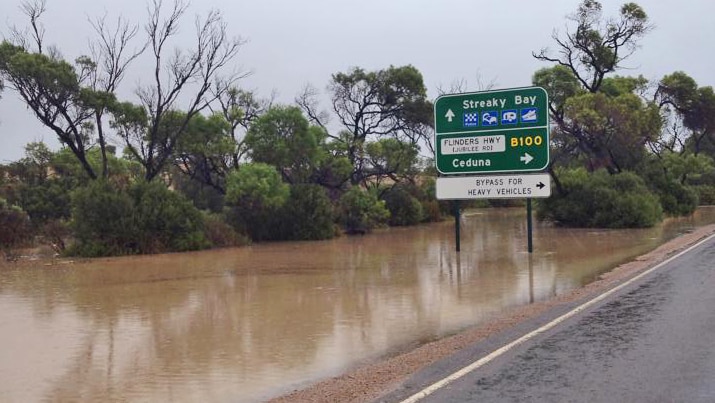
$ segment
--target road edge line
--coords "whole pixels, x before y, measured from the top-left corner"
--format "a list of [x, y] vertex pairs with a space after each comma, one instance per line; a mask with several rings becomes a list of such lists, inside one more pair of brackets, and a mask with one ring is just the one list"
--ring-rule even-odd
[[703, 239], [661, 262], [613, 288], [595, 297], [548, 323], [493, 351], [489, 354], [470, 364], [442, 379], [433, 383], [420, 391], [401, 401], [400, 403], [415, 403], [442, 388], [479, 368], [492, 361], [517, 346], [549, 330], [603, 300], [613, 294], [684, 255], [699, 247], [710, 240], [715, 238], [715, 234], [711, 234]]

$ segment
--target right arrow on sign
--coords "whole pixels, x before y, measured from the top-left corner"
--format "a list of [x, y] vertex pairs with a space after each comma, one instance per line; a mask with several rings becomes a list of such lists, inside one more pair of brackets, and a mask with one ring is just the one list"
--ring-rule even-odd
[[520, 160], [526, 164], [528, 164], [534, 159], [530, 154], [526, 153], [524, 155], [520, 157]]
[[536, 183], [536, 187], [540, 189], [543, 189], [546, 185], [544, 183], [540, 182], [537, 185]]

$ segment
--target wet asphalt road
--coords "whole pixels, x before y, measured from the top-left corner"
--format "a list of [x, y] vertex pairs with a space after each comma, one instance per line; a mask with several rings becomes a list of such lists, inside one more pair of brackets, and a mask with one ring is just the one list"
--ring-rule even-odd
[[[715, 238], [711, 238], [691, 252], [678, 258], [558, 326], [524, 343], [482, 367], [436, 391], [420, 402], [715, 402]], [[543, 318], [513, 331], [490, 339], [422, 371], [381, 401], [397, 402], [515, 339], [544, 322]], [[565, 312], [553, 312], [553, 318]]]

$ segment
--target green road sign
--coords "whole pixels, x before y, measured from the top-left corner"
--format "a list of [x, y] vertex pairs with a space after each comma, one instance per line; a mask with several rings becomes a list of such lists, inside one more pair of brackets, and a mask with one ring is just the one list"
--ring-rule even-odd
[[438, 171], [444, 174], [451, 174], [540, 171], [546, 168], [549, 162], [549, 121], [548, 96], [545, 90], [539, 86], [491, 91], [444, 95], [437, 98], [434, 105], [435, 127], [436, 164]]

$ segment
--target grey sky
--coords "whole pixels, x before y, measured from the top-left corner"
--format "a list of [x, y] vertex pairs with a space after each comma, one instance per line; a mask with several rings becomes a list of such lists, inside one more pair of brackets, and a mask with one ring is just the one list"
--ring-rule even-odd
[[[327, 0], [296, 1], [286, 0], [240, 1], [233, 0], [203, 0], [194, 2], [181, 27], [181, 35], [192, 35], [194, 13], [204, 14], [213, 7], [222, 11], [232, 34], [248, 40], [239, 54], [236, 64], [254, 73], [242, 81], [242, 87], [255, 90], [262, 96], [268, 97], [275, 89], [278, 102], [289, 103], [307, 82], [323, 91], [333, 73], [357, 66], [372, 69], [411, 64], [422, 72], [430, 97], [436, 97], [439, 87], [448, 87], [453, 81], [463, 79], [470, 85], [469, 90], [477, 90], [477, 77], [484, 82], [494, 81], [497, 88], [529, 86], [534, 71], [549, 65], [532, 59], [531, 52], [553, 44], [551, 37], [554, 28], [564, 32], [567, 21], [565, 17], [575, 11], [579, 0], [507, 0], [493, 1], [443, 0], [365, 0], [361, 1]], [[637, 1], [646, 11], [656, 28], [641, 41], [642, 47], [624, 64], [631, 69], [620, 71], [622, 75], [641, 75], [654, 80], [681, 69], [694, 78], [700, 86], [715, 86], [715, 47], [712, 41], [715, 36], [715, 2], [708, 0], [683, 0], [676, 2], [657, 0]], [[57, 45], [65, 58], [72, 59], [86, 52], [88, 40], [93, 33], [87, 17], [124, 15], [143, 25], [146, 9], [146, 0], [48, 0], [45, 22], [47, 32], [46, 43]], [[55, 148], [59, 147], [54, 135], [42, 127], [7, 88], [0, 100], [0, 164], [22, 157], [24, 143], [43, 140]], [[24, 26], [26, 22], [19, 10], [20, 0], [3, 0], [0, 4], [0, 34], [7, 37], [9, 24]], [[142, 63], [137, 63], [123, 83], [121, 97], [135, 102], [132, 92], [142, 73]], [[604, 16], [615, 15], [623, 1], [603, 0]]]

